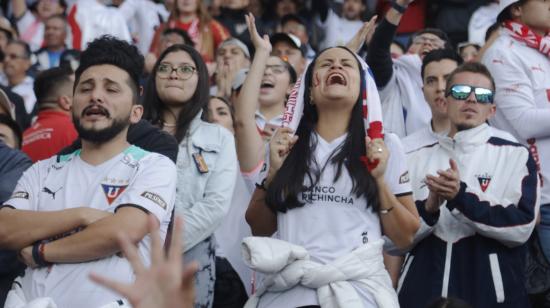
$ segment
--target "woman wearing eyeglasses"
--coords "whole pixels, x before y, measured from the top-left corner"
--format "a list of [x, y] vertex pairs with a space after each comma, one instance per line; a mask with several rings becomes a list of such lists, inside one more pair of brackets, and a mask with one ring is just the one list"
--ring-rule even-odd
[[[498, 20], [501, 24], [500, 35], [483, 56], [482, 61], [489, 69], [495, 78], [496, 86], [496, 93], [495, 100], [497, 108], [496, 114], [491, 124], [512, 134], [521, 143], [529, 148], [537, 164], [542, 181], [541, 194], [541, 222], [537, 228], [540, 244], [547, 261], [550, 261], [550, 1], [546, 0], [501, 0]], [[547, 290], [550, 286], [547, 276], [544, 283]]]
[[165, 50], [160, 56], [148, 81], [144, 96], [145, 117], [154, 124], [173, 135], [179, 141], [179, 150], [177, 160], [178, 178], [175, 214], [183, 217], [186, 225], [183, 236], [185, 243], [185, 259], [190, 261], [195, 260], [199, 262], [199, 270], [196, 276], [196, 295], [195, 307], [212, 307], [215, 277], [215, 244], [213, 234], [229, 208], [237, 174], [237, 163], [233, 135], [223, 127], [205, 122], [202, 118], [209, 99], [209, 89], [207, 68], [199, 53], [192, 47], [185, 45], [174, 45]]
[[235, 127], [238, 158], [241, 170], [245, 176], [252, 184], [256, 181], [256, 177], [265, 166], [264, 162], [266, 154], [265, 147], [265, 140], [270, 138], [278, 127], [282, 125], [283, 114], [287, 98], [296, 79], [296, 73], [289, 63], [278, 57], [269, 55], [272, 47], [267, 35], [262, 38], [257, 31], [253, 15], [246, 16], [249, 31], [256, 51], [251, 66], [244, 83], [240, 90], [238, 98], [234, 104], [235, 112]]

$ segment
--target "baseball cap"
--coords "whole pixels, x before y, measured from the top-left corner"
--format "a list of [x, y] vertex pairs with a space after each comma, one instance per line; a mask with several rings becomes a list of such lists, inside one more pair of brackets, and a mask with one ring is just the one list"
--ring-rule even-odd
[[304, 57], [306, 56], [307, 52], [307, 47], [303, 44], [301, 42], [299, 38], [292, 34], [279, 32], [274, 34], [270, 37], [270, 41], [273, 46], [278, 42], [285, 42], [289, 44], [291, 46], [296, 49], [299, 49]]
[[242, 86], [243, 85], [249, 71], [249, 69], [245, 68], [244, 69], [240, 69], [235, 76], [231, 86], [232, 90], [235, 91], [239, 90]]
[[235, 45], [240, 48], [243, 52], [246, 58], [250, 59], [250, 53], [248, 48], [243, 42], [236, 38], [230, 38], [225, 40], [219, 45], [218, 50], [223, 47], [229, 45]]

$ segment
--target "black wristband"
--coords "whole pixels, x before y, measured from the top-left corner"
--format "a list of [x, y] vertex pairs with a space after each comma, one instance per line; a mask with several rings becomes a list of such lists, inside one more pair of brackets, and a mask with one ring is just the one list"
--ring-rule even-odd
[[40, 242], [37, 242], [33, 245], [32, 250], [32, 256], [35, 263], [40, 267], [45, 267], [50, 265], [50, 263], [46, 261], [43, 257], [41, 252], [40, 251], [40, 246], [44, 244]]
[[407, 9], [407, 6], [403, 6], [399, 4], [394, 0], [392, 1], [391, 2], [391, 7], [401, 14], [404, 14]]

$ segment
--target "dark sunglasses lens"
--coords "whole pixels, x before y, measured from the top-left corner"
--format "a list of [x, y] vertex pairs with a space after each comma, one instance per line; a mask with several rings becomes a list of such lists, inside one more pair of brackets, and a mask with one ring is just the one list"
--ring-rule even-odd
[[472, 89], [470, 86], [462, 85], [456, 85], [451, 88], [451, 96], [454, 98], [458, 100], [466, 100], [470, 94]]
[[493, 93], [491, 90], [483, 88], [476, 88], [475, 91], [476, 100], [480, 103], [487, 104], [492, 103], [493, 101]]

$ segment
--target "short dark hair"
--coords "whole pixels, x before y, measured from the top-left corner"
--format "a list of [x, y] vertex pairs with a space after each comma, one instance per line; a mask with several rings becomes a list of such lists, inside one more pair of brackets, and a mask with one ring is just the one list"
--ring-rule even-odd
[[29, 44], [22, 40], [17, 39], [13, 39], [8, 42], [8, 46], [10, 44], [15, 44], [20, 46], [23, 47], [24, 53], [24, 55], [23, 55], [26, 59], [30, 59], [32, 54]]
[[462, 64], [463, 60], [454, 50], [450, 49], [438, 49], [428, 52], [423, 59], [421, 69], [421, 76], [424, 80], [425, 67], [426, 69], [427, 65], [433, 62], [438, 62], [445, 59], [457, 62], [457, 66]]
[[74, 82], [70, 78], [73, 72], [69, 67], [63, 66], [53, 68], [40, 72], [36, 77], [34, 83], [34, 91], [39, 107], [45, 100], [53, 98], [53, 96], [57, 96], [60, 95], [59, 91], [63, 85]]
[[466, 72], [475, 73], [483, 75], [489, 79], [491, 83], [492, 90], [495, 91], [496, 85], [495, 87], [495, 82], [490, 72], [485, 65], [477, 62], [469, 62], [463, 64], [458, 67], [449, 75], [447, 79], [447, 83], [445, 91], [447, 93], [452, 85], [452, 81], [457, 74]]
[[46, 21], [48, 21], [54, 19], [58, 19], [62, 20], [66, 25], [68, 22], [67, 17], [63, 14], [57, 14], [53, 15], [47, 18]]
[[499, 24], [507, 20], [511, 20], [513, 19], [512, 12], [511, 12], [513, 8], [520, 6], [529, 1], [527, 0], [520, 0], [512, 4], [507, 7], [501, 12], [499, 13], [497, 17], [497, 21]]
[[174, 34], [178, 35], [182, 38], [185, 45], [195, 46], [193, 41], [189, 35], [185, 30], [178, 28], [167, 28], [162, 32], [162, 36], [165, 36], [170, 34]]
[[20, 149], [22, 144], [22, 131], [20, 127], [14, 119], [12, 119], [10, 115], [2, 114], [0, 114], [0, 124], [5, 125], [9, 128], [10, 128], [13, 133], [14, 134], [17, 148]]
[[432, 34], [438, 37], [443, 40], [445, 44], [444, 48], [451, 49], [453, 48], [450, 40], [447, 34], [443, 31], [439, 29], [435, 28], [426, 28], [417, 32], [410, 38], [409, 43], [407, 47], [408, 49], [412, 44], [414, 38], [420, 35], [428, 33], [428, 34]]
[[144, 67], [144, 57], [139, 51], [137, 47], [125, 41], [121, 40], [109, 35], [105, 35], [92, 41], [82, 53], [80, 57], [80, 64], [75, 72], [75, 81], [73, 89], [75, 89], [83, 72], [87, 69], [93, 66], [108, 64], [113, 65], [127, 72], [130, 78], [130, 85], [134, 92], [135, 102], [137, 102], [139, 95], [138, 91], [140, 83], [140, 77]]

